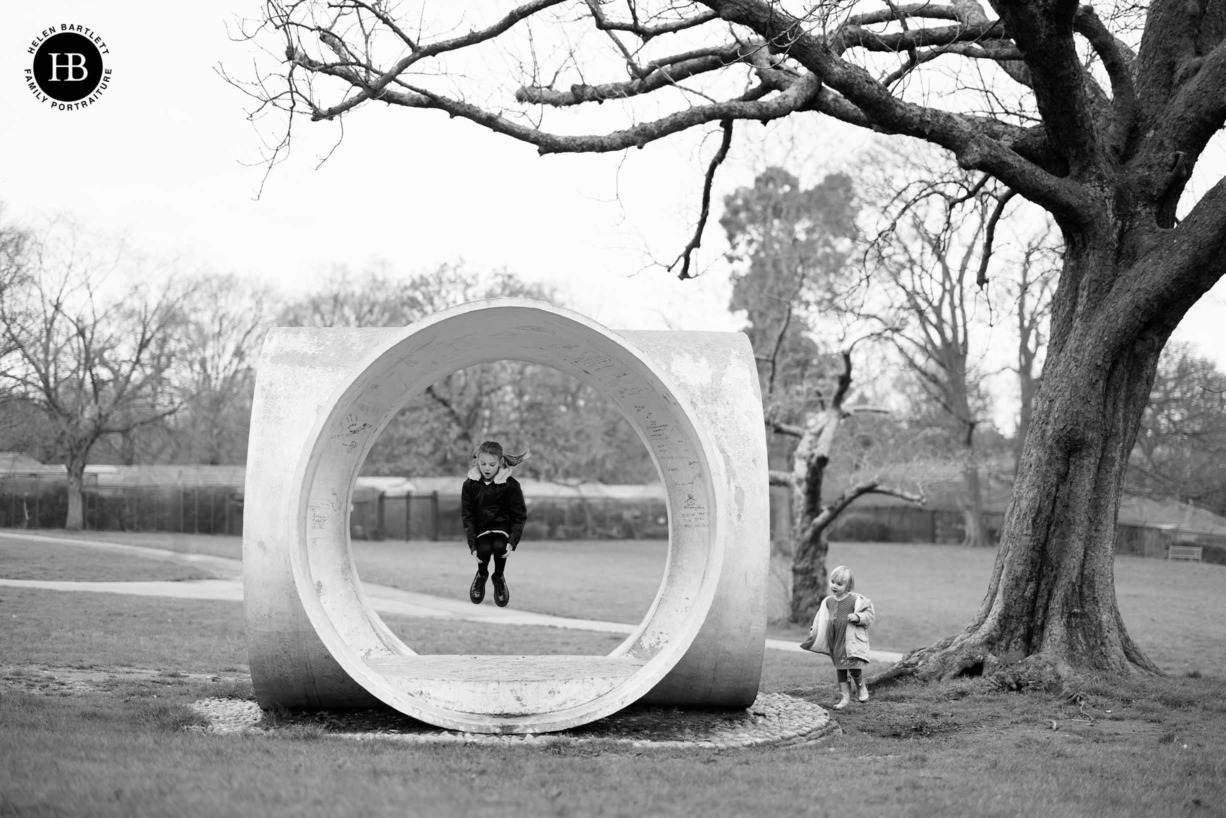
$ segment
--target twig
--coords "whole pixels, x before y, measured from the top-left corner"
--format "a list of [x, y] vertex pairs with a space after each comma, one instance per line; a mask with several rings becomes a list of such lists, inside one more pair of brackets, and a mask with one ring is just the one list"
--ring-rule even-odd
[[1004, 210], [1008, 203], [1017, 193], [1013, 190], [1009, 190], [997, 200], [997, 204], [987, 222], [985, 230], [983, 251], [981, 255], [980, 264], [976, 279], [977, 286], [981, 289], [987, 284], [987, 273], [991, 255], [993, 251], [994, 236], [997, 224], [1002, 216]]
[[720, 122], [723, 135], [720, 146], [708, 167], [704, 180], [701, 211], [693, 237], [679, 256], [667, 269], [672, 272], [680, 263], [681, 268], [678, 274], [678, 279], [685, 280], [693, 277], [690, 271], [693, 252], [700, 248], [702, 235], [709, 216], [711, 194], [715, 173], [726, 158], [730, 150], [733, 133], [733, 119], [725, 119]]

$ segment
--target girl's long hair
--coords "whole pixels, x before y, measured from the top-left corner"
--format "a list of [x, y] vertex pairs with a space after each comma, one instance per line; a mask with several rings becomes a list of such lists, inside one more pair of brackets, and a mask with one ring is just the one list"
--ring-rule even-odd
[[483, 441], [474, 454], [474, 459], [480, 454], [490, 454], [499, 457], [506, 466], [511, 467], [517, 466], [529, 457], [530, 453], [529, 447], [525, 445], [525, 450], [519, 454], [509, 454], [504, 451], [500, 443], [493, 441]]

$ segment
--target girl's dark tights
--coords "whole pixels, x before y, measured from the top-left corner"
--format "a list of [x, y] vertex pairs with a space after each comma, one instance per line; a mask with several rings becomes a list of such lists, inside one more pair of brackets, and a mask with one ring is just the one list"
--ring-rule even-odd
[[838, 683], [847, 683], [849, 674], [858, 683], [861, 676], [862, 669], [858, 668], [854, 668], [850, 669], [837, 669], [836, 671]]
[[476, 550], [481, 573], [489, 573], [489, 562], [492, 555], [494, 563], [494, 571], [493, 575], [499, 577], [503, 576], [507, 555], [508, 541], [503, 537], [496, 535], [489, 535], [478, 538]]

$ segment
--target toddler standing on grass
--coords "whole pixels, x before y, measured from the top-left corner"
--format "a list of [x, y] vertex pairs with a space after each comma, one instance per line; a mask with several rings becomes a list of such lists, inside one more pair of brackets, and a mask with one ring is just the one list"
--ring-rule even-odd
[[501, 445], [493, 440], [481, 443], [475, 455], [475, 463], [468, 474], [461, 491], [461, 514], [470, 552], [478, 560], [478, 569], [470, 587], [470, 601], [479, 605], [484, 599], [489, 562], [492, 556], [494, 563], [493, 582], [495, 603], [502, 608], [509, 603], [509, 589], [504, 574], [508, 549], [515, 550], [521, 538], [527, 517], [525, 500], [519, 483], [511, 474], [512, 468], [528, 457], [528, 450], [518, 455], [505, 454]]
[[857, 700], [866, 703], [869, 698], [867, 686], [861, 682], [862, 669], [869, 663], [869, 642], [867, 630], [876, 617], [871, 600], [853, 591], [855, 582], [851, 569], [845, 566], [837, 566], [829, 575], [829, 596], [822, 600], [807, 640], [801, 645], [814, 652], [830, 656], [835, 668], [841, 696], [833, 708], [840, 711], [849, 705], [853, 685], [859, 688]]

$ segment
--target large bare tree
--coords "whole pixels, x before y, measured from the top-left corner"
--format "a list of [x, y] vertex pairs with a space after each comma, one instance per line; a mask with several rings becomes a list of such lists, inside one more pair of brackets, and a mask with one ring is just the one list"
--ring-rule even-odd
[[973, 342], [986, 322], [977, 312], [987, 303], [975, 284], [986, 233], [999, 200], [982, 190], [951, 199], [941, 196], [909, 201], [906, 212], [893, 221], [891, 231], [874, 243], [870, 266], [886, 285], [883, 289], [888, 306], [873, 316], [884, 324], [885, 333], [907, 370], [914, 375], [923, 397], [934, 407], [953, 447], [953, 458], [960, 464], [965, 490], [962, 505], [964, 520], [963, 545], [978, 547], [990, 544], [984, 521], [981, 458], [978, 432], [990, 409], [988, 392], [983, 385], [986, 344]]
[[1129, 490], [1151, 496], [1170, 498], [1208, 508], [1220, 514], [1226, 512], [1226, 477], [1221, 466], [1226, 459], [1226, 376], [1211, 360], [1197, 355], [1185, 344], [1173, 343], [1164, 351], [1131, 461], [1127, 483]]
[[[15, 297], [19, 290], [29, 285], [30, 272], [30, 235], [27, 230], [4, 219], [4, 208], [0, 205], [0, 301]], [[14, 395], [13, 384], [6, 379], [0, 379], [0, 406], [4, 409], [3, 418], [0, 422], [0, 432], [8, 433], [22, 424], [18, 418], [22, 412], [14, 411], [18, 397]], [[10, 357], [15, 351], [11, 340], [6, 333], [0, 333], [0, 369], [8, 368], [12, 362]]]
[[1038, 231], [1023, 240], [1020, 259], [1012, 280], [1007, 282], [1006, 293], [1012, 305], [1016, 347], [1014, 370], [1017, 376], [1019, 402], [1014, 451], [1015, 473], [1020, 467], [1024, 443], [1028, 433], [1040, 379], [1041, 366], [1050, 324], [1053, 291], [1059, 269], [1061, 252], [1049, 221], [1045, 221]]
[[26, 405], [37, 408], [52, 423], [56, 449], [66, 466], [68, 493], [66, 529], [79, 531], [84, 525], [83, 487], [84, 471], [94, 446], [106, 435], [123, 435], [138, 427], [161, 421], [179, 409], [183, 397], [171, 386], [167, 374], [180, 349], [183, 292], [173, 280], [151, 285], [148, 280], [122, 280], [125, 264], [132, 260], [121, 249], [117, 255], [105, 253], [73, 225], [61, 225], [33, 237], [26, 259], [28, 274], [21, 285], [0, 293], [0, 333], [10, 350], [0, 377]]
[[[1054, 303], [1046, 362], [993, 574], [981, 609], [962, 633], [907, 656], [901, 667], [930, 678], [1003, 670], [1016, 679], [1048, 679], [1084, 670], [1121, 673], [1157, 668], [1133, 643], [1117, 610], [1113, 578], [1114, 539], [1121, 483], [1161, 350], [1182, 316], [1222, 275], [1226, 240], [1226, 183], [1219, 175], [1193, 188], [1188, 184], [1210, 138], [1226, 123], [1226, 0], [1155, 0], [1142, 8], [1126, 3], [1104, 15], [1076, 2], [994, 0], [988, 9], [971, 0], [870, 5], [730, 0], [639, 2], [529, 0], [482, 21], [456, 3], [418, 9], [379, 0], [269, 1], [264, 5], [268, 51], [284, 62], [250, 87], [262, 103], [314, 120], [335, 120], [373, 103], [458, 117], [536, 147], [541, 154], [622, 151], [694, 129], [718, 128], [721, 135], [711, 170], [728, 154], [736, 124], [793, 118], [820, 129], [831, 120], [938, 144], [964, 168], [990, 176], [1053, 215], [1067, 247]], [[560, 120], [555, 111], [610, 101], [592, 134]], [[477, 81], [517, 67], [525, 69], [516, 89]], [[688, 249], [677, 270], [689, 275]], [[431, 120], [406, 120], [406, 132]]]
[[172, 373], [188, 397], [187, 405], [173, 420], [170, 431], [175, 436], [174, 457], [177, 462], [202, 463], [213, 465], [245, 463], [251, 404], [254, 390], [255, 363], [264, 334], [271, 323], [272, 295], [264, 286], [246, 281], [231, 273], [200, 275], [190, 282], [192, 296], [185, 302], [184, 350]]

